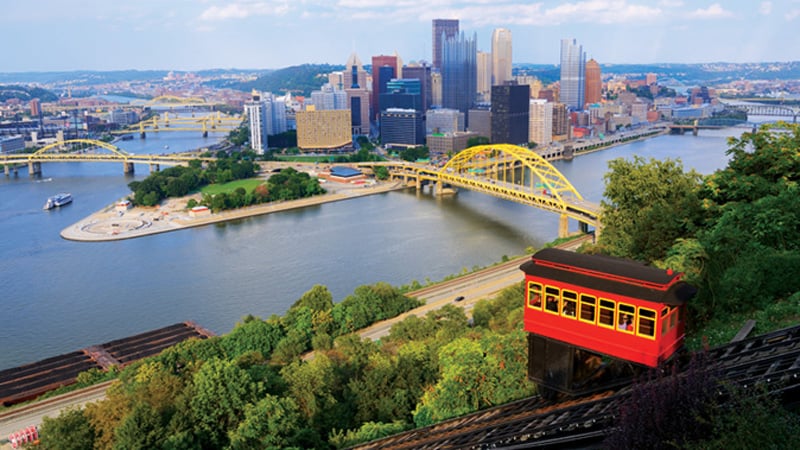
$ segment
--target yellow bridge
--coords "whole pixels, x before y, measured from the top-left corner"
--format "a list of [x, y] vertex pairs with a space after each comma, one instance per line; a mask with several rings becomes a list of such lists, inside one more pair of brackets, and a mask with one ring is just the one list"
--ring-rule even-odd
[[546, 160], [534, 152], [522, 147], [506, 144], [473, 146], [455, 155], [444, 167], [438, 168], [410, 163], [383, 163], [389, 170], [393, 179], [402, 179], [408, 184], [415, 184], [418, 190], [428, 183], [435, 183], [437, 193], [445, 193], [448, 186], [469, 189], [560, 214], [559, 237], [566, 237], [569, 233], [569, 219], [578, 220], [581, 231], [587, 232], [589, 226], [594, 227], [596, 236], [600, 231], [599, 205], [585, 200], [566, 178]]
[[111, 132], [114, 134], [124, 134], [139, 133], [140, 137], [144, 138], [147, 132], [174, 132], [178, 131], [201, 132], [203, 137], [207, 137], [209, 132], [229, 132], [238, 128], [242, 121], [241, 117], [227, 117], [218, 112], [216, 115], [211, 115], [194, 118], [170, 118], [168, 112], [161, 116], [154, 116], [151, 118], [129, 126], [125, 129]]
[[41, 148], [33, 153], [0, 154], [0, 164], [4, 165], [4, 170], [7, 177], [13, 170], [16, 174], [18, 165], [27, 165], [30, 176], [41, 174], [41, 164], [45, 162], [119, 162], [123, 164], [123, 170], [125, 174], [134, 172], [134, 164], [149, 164], [151, 172], [160, 170], [160, 165], [187, 165], [192, 160], [200, 160], [206, 162], [215, 160], [217, 158], [199, 157], [188, 154], [155, 155], [149, 154], [131, 154], [111, 144], [101, 141], [89, 139], [71, 139], [53, 143]]

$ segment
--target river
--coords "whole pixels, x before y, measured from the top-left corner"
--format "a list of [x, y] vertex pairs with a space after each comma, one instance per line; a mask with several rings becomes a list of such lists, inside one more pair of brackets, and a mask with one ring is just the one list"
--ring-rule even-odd
[[[522, 255], [527, 247], [537, 247], [557, 237], [558, 216], [525, 206], [465, 190], [450, 198], [438, 198], [408, 190], [387, 193], [221, 224], [127, 240], [97, 243], [72, 242], [60, 238], [59, 231], [128, 194], [127, 182], [147, 176], [147, 166], [136, 166], [137, 175], [123, 176], [121, 164], [97, 163], [43, 163], [41, 178], [29, 178], [25, 170], [12, 177], [0, 177], [0, 360], [0, 370], [190, 319], [217, 333], [227, 333], [247, 313], [264, 318], [283, 314], [300, 296], [316, 284], [327, 285], [338, 303], [360, 285], [384, 281], [394, 285], [441, 280], [445, 276], [500, 261], [504, 256]], [[685, 166], [706, 174], [726, 165], [726, 138], [742, 130], [701, 131], [700, 136], [661, 136], [553, 163], [587, 199], [597, 202], [602, 198], [603, 178], [609, 159], [639, 155], [649, 159], [680, 158]], [[195, 134], [176, 133], [118, 142], [119, 146], [135, 153], [175, 152], [213, 145], [214, 137], [203, 139]], [[47, 197], [62, 191], [72, 192], [75, 200], [69, 205], [52, 211], [41, 211]]]

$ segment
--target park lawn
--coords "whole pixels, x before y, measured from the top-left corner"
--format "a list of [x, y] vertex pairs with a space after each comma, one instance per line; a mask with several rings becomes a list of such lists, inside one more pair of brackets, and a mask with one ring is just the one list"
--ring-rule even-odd
[[246, 192], [250, 192], [257, 186], [264, 183], [264, 179], [254, 178], [237, 180], [221, 184], [212, 184], [204, 186], [200, 191], [201, 193], [214, 195], [225, 192], [226, 193], [230, 193], [239, 187], [243, 187]]

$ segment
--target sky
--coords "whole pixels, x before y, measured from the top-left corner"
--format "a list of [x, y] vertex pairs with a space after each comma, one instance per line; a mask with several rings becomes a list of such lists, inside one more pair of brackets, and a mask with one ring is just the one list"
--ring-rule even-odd
[[588, 56], [603, 64], [745, 62], [799, 61], [800, 53], [800, 0], [591, 0], [575, 1], [473, 0], [463, 1], [441, 0], [0, 0], [0, 72], [91, 70], [128, 70], [275, 69], [307, 63], [344, 64], [354, 50], [366, 65], [373, 55], [398, 54], [405, 63], [422, 60], [431, 61], [431, 21], [436, 18], [459, 19], [462, 32], [477, 35], [478, 50], [490, 52], [492, 29], [507, 28], [513, 35], [513, 63], [559, 64], [560, 39], [575, 38]]

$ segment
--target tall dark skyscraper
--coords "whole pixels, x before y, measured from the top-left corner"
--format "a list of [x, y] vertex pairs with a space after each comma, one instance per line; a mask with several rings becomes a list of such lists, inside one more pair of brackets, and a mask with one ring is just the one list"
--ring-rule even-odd
[[435, 70], [441, 70], [442, 54], [442, 47], [444, 40], [457, 37], [459, 30], [459, 21], [456, 19], [434, 19], [432, 22], [432, 52], [432, 65]]
[[[443, 43], [441, 75], [442, 75], [442, 101], [443, 107], [458, 110], [466, 115], [474, 103], [477, 90], [477, 38], [474, 32], [471, 39], [467, 39], [462, 32], [459, 36], [448, 39]], [[468, 126], [469, 119], [467, 116], [466, 121]]]
[[523, 145], [528, 143], [530, 100], [530, 85], [521, 85], [508, 84], [497, 86], [492, 86], [491, 100], [491, 141], [498, 144], [505, 143], [519, 145]]
[[397, 77], [399, 71], [397, 65], [397, 56], [385, 55], [372, 56], [372, 97], [371, 101], [372, 111], [372, 117], [377, 119], [380, 115], [379, 102], [379, 98], [380, 94], [385, 92], [387, 82], [393, 78]]
[[433, 96], [432, 93], [432, 89], [431, 66], [426, 64], [422, 64], [414, 66], [407, 66], [403, 68], [403, 79], [418, 79], [420, 82], [420, 91], [422, 98], [422, 110], [427, 111], [430, 107]]
[[560, 93], [559, 100], [573, 110], [583, 110], [585, 101], [585, 75], [586, 57], [581, 45], [577, 44], [577, 40], [573, 39], [562, 39], [561, 43], [560, 66]]

